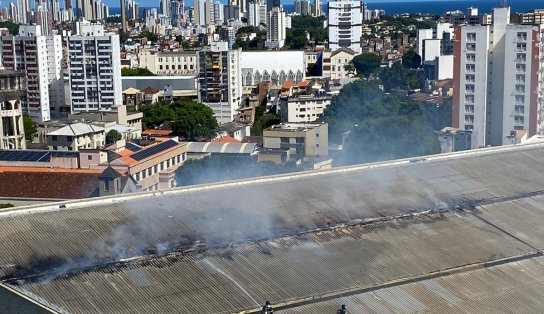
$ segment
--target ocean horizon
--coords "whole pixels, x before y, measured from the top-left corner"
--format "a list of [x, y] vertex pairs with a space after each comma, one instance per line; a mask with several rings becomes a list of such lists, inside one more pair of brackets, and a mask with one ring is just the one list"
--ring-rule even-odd
[[[491, 13], [493, 8], [501, 5], [505, 1], [499, 0], [458, 0], [448, 1], [426, 0], [421, 1], [405, 0], [388, 1], [380, 0], [367, 3], [369, 8], [373, 10], [378, 9], [384, 10], [386, 15], [390, 15], [406, 13], [441, 14], [450, 11], [460, 10], [463, 11], [469, 7], [477, 7], [481, 13]], [[526, 12], [535, 9], [544, 9], [544, 1], [540, 0], [510, 0], [506, 3], [511, 7], [511, 13], [520, 12]], [[120, 7], [110, 7], [110, 15], [120, 15]], [[289, 12], [293, 11], [293, 3], [284, 3], [283, 6], [285, 11]], [[143, 10], [155, 7], [140, 7], [140, 15], [143, 15]], [[325, 13], [327, 5], [323, 4], [323, 9]]]

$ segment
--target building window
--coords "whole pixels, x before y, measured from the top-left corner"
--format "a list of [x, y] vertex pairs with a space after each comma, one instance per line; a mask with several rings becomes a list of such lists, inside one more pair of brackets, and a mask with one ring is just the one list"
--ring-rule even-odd
[[520, 41], [526, 41], [527, 39], [527, 33], [525, 32], [518, 32], [517, 35], [517, 40]]
[[516, 85], [515, 88], [515, 92], [518, 93], [525, 93], [525, 85]]
[[516, 83], [525, 83], [525, 74], [516, 74]]
[[476, 41], [476, 33], [467, 33], [466, 35], [467, 41]]
[[55, 136], [52, 136], [52, 141], [57, 141], [57, 136], [53, 135]]
[[475, 82], [475, 75], [473, 74], [467, 74], [466, 77], [466, 82]]
[[470, 73], [474, 73], [475, 71], [475, 64], [466, 64], [466, 72]]
[[476, 44], [474, 43], [467, 43], [466, 46], [466, 51], [472, 51], [470, 52], [476, 51]]
[[525, 103], [525, 96], [523, 95], [515, 95], [515, 102], [519, 104], [521, 104]]
[[526, 52], [526, 44], [524, 43], [517, 43], [516, 46], [516, 51], [519, 52]]
[[465, 105], [465, 113], [474, 113], [474, 105]]
[[472, 124], [474, 123], [474, 116], [472, 115], [465, 115], [465, 123]]
[[465, 92], [470, 93], [474, 93], [475, 89], [474, 85], [470, 84], [467, 84], [465, 87]]
[[475, 54], [467, 54], [466, 57], [466, 61], [469, 62], [475, 62]]
[[515, 124], [524, 124], [524, 116], [515, 116]]
[[525, 64], [516, 64], [516, 71], [519, 72], [524, 72], [526, 71], [526, 67]]
[[516, 105], [515, 108], [515, 114], [524, 114], [524, 106], [522, 105]]
[[524, 53], [517, 53], [515, 62], [526, 62], [526, 54]]
[[110, 187], [110, 183], [109, 180], [105, 180], [104, 183], [104, 191], [109, 191]]
[[92, 155], [88, 155], [87, 158], [88, 160], [92, 160]]

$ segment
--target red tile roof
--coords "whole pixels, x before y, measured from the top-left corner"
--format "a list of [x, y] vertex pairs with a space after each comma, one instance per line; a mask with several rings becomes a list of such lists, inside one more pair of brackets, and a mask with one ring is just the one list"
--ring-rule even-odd
[[230, 136], [225, 136], [220, 138], [212, 140], [212, 142], [217, 143], [240, 143], [240, 141]]
[[0, 167], [0, 196], [5, 197], [37, 198], [52, 199], [77, 199], [98, 196], [98, 176], [102, 173], [103, 169], [55, 169], [32, 167]]
[[281, 88], [284, 89], [289, 89], [294, 86], [294, 82], [292, 81], [288, 81], [290, 80], [286, 81], [283, 83]]
[[173, 131], [171, 130], [165, 130], [153, 129], [149, 129], [142, 132], [142, 135], [149, 136], [169, 136], [173, 134]]

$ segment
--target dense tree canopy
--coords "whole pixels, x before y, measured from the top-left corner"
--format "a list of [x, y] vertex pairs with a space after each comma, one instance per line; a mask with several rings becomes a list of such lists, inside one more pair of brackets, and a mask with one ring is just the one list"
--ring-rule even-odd
[[339, 142], [343, 135], [349, 134], [345, 142], [344, 153], [342, 157], [334, 161], [340, 164], [348, 164], [402, 158], [437, 153], [441, 151], [437, 138], [429, 124], [425, 111], [416, 103], [409, 101], [402, 101], [391, 95], [384, 94], [379, 88], [376, 82], [368, 82], [359, 80], [345, 86], [337, 96], [333, 98], [331, 105], [326, 109], [324, 118], [329, 124], [330, 139], [334, 142]]
[[4, 21], [0, 22], [0, 28], [6, 28], [8, 29], [10, 34], [13, 35], [18, 35], [19, 29], [19, 25], [14, 23], [10, 21]]
[[292, 164], [281, 165], [277, 165], [270, 162], [263, 162], [259, 163], [253, 158], [242, 159], [238, 157], [230, 157], [218, 155], [198, 160], [189, 160], [181, 167], [176, 170], [176, 182], [183, 186], [240, 179], [278, 174], [296, 171], [296, 166]]
[[139, 38], [143, 38], [146, 37], [148, 41], [155, 42], [158, 40], [158, 36], [156, 34], [149, 31], [142, 31], [138, 36]]
[[403, 54], [402, 59], [402, 63], [404, 67], [412, 69], [416, 69], [420, 67], [422, 59], [420, 55], [416, 53], [414, 49], [410, 49]]
[[155, 128], [167, 122], [171, 123], [173, 131], [178, 135], [190, 141], [199, 140], [203, 138], [212, 138], [216, 136], [217, 121], [213, 114], [213, 111], [208, 107], [200, 103], [184, 99], [182, 99], [172, 103], [162, 102], [150, 106], [146, 106], [141, 109], [143, 113], [143, 117], [142, 121], [144, 129]]
[[291, 28], [286, 30], [286, 43], [290, 49], [301, 49], [308, 45], [309, 43], [307, 34], [309, 34], [310, 40], [318, 44], [323, 43], [327, 40], [328, 33], [326, 28], [323, 27], [323, 23], [326, 18], [324, 16], [318, 17], [313, 17], [309, 15], [302, 15], [300, 16], [292, 16], [291, 23]]
[[255, 120], [251, 128], [251, 134], [254, 136], [262, 136], [263, 130], [273, 125], [280, 123], [280, 118], [276, 114], [271, 112], [267, 113], [265, 107], [266, 109], [266, 104], [264, 104], [257, 107], [256, 106]]
[[380, 67], [382, 61], [382, 57], [378, 55], [371, 53], [362, 53], [362, 54], [355, 56], [350, 63], [353, 67], [357, 73], [357, 74], [367, 78], [373, 73], [376, 73]]
[[420, 88], [421, 83], [418, 78], [418, 74], [417, 70], [407, 68], [402, 65], [398, 62], [396, 62], [389, 68], [385, 68], [381, 70], [380, 76], [380, 80], [384, 87], [385, 91], [389, 91], [393, 89], [399, 89], [408, 90]]
[[112, 129], [106, 135], [106, 140], [105, 138], [106, 144], [112, 144], [122, 139], [122, 134], [120, 133], [116, 130]]
[[151, 71], [146, 68], [122, 68], [121, 71], [121, 75], [124, 76], [153, 76], [156, 75], [151, 72]]
[[37, 123], [32, 120], [28, 113], [24, 113], [23, 116], [23, 123], [25, 135], [25, 139], [30, 142], [35, 136], [37, 132], [38, 128], [38, 127]]

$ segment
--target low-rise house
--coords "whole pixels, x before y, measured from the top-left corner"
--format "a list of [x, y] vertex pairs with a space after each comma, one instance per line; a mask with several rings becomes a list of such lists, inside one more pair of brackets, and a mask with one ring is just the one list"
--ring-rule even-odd
[[143, 101], [145, 105], [150, 105], [155, 103], [159, 101], [159, 98], [160, 90], [156, 88], [152, 87], [147, 87], [142, 90], [143, 94]]
[[81, 149], [92, 149], [100, 147], [105, 144], [105, 137], [104, 128], [85, 123], [74, 123], [51, 132], [47, 134], [47, 142], [49, 150], [74, 151], [77, 151]]
[[133, 88], [131, 87], [126, 89], [122, 92], [123, 96], [123, 104], [130, 108], [135, 108], [137, 109], [144, 101], [144, 94], [139, 89]]
[[175, 175], [175, 170], [185, 162], [187, 155], [187, 145], [184, 143], [179, 143], [174, 139], [165, 139], [167, 140], [143, 147], [121, 140], [103, 150], [86, 150], [80, 152], [81, 167], [93, 169], [99, 168], [104, 169], [110, 166], [118, 172], [127, 174], [133, 177], [136, 182], [139, 190], [148, 191], [169, 189], [176, 186]]
[[229, 136], [239, 141], [240, 141], [245, 137], [250, 135], [250, 126], [245, 123], [234, 121], [232, 122], [224, 123], [218, 127], [218, 137]]

